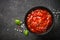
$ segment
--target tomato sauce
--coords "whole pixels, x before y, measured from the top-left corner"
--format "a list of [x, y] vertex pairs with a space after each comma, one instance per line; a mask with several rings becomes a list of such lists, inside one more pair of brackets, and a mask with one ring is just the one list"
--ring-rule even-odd
[[34, 33], [41, 34], [45, 32], [51, 27], [52, 23], [52, 16], [47, 10], [43, 9], [37, 9], [29, 13], [26, 20], [28, 21], [26, 21], [28, 29], [32, 32]]

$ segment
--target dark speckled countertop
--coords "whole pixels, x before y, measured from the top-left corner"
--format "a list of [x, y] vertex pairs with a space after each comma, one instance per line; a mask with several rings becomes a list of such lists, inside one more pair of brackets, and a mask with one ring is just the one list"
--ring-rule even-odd
[[[38, 36], [33, 34], [30, 32], [28, 37], [27, 35], [27, 37], [22, 34], [22, 33], [13, 29], [17, 28], [17, 25], [15, 25], [14, 20], [17, 19], [21, 19], [19, 20], [24, 21], [24, 18], [26, 14], [28, 11], [29, 10], [33, 7], [39, 6], [43, 6], [48, 8], [53, 12], [57, 11], [58, 12], [60, 11], [60, 1], [58, 0], [0, 0], [0, 40], [60, 40], [60, 24], [59, 26], [60, 23], [59, 18], [60, 20], [60, 15], [59, 17], [60, 13], [55, 13], [54, 12], [55, 20], [55, 24], [52, 30], [47, 34], [42, 36]], [[26, 28], [26, 27], [25, 26], [25, 28]]]

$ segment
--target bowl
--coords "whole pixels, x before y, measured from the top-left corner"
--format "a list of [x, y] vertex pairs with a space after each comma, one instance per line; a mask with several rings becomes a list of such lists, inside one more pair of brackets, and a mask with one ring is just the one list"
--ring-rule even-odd
[[[27, 11], [24, 21], [25, 19], [25, 25], [28, 30], [32, 33], [38, 35], [43, 35], [48, 33], [49, 32], [50, 32], [54, 25], [54, 16], [52, 12], [50, 12], [52, 11], [47, 8], [42, 6], [38, 6], [36, 7], [31, 8], [28, 12]], [[28, 27], [27, 22], [27, 18], [29, 14], [33, 11], [37, 10], [37, 9], [41, 10], [39, 9], [48, 11], [52, 18], [51, 22], [52, 20], [52, 22], [50, 26], [49, 27], [46, 32], [40, 33], [39, 32], [37, 33], [31, 31]]]

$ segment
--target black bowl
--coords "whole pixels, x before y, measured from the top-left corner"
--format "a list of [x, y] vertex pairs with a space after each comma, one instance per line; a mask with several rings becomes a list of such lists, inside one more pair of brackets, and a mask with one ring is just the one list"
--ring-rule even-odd
[[36, 34], [32, 32], [29, 30], [26, 22], [27, 20], [26, 19], [29, 13], [37, 9], [47, 10], [51, 15], [53, 19], [52, 20], [52, 24], [48, 30], [46, 30], [48, 31], [41, 34], [37, 34], [38, 35], [43, 35], [49, 33], [47, 32], [51, 32], [49, 31], [53, 28], [54, 24], [54, 16], [52, 12], [50, 12], [52, 11], [47, 8], [42, 6], [36, 6], [38, 7], [34, 7], [29, 10], [26, 15], [24, 21], [25, 19], [24, 23], [25, 21], [25, 25], [26, 27], [31, 33]]

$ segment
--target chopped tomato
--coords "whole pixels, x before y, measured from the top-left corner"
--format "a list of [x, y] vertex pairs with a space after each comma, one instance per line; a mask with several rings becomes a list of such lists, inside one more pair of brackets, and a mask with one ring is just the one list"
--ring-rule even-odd
[[35, 33], [40, 34], [46, 32], [47, 30], [50, 26], [51, 24], [52, 26], [52, 16], [47, 10], [37, 9], [33, 11], [28, 14], [27, 19], [27, 26], [30, 31]]

